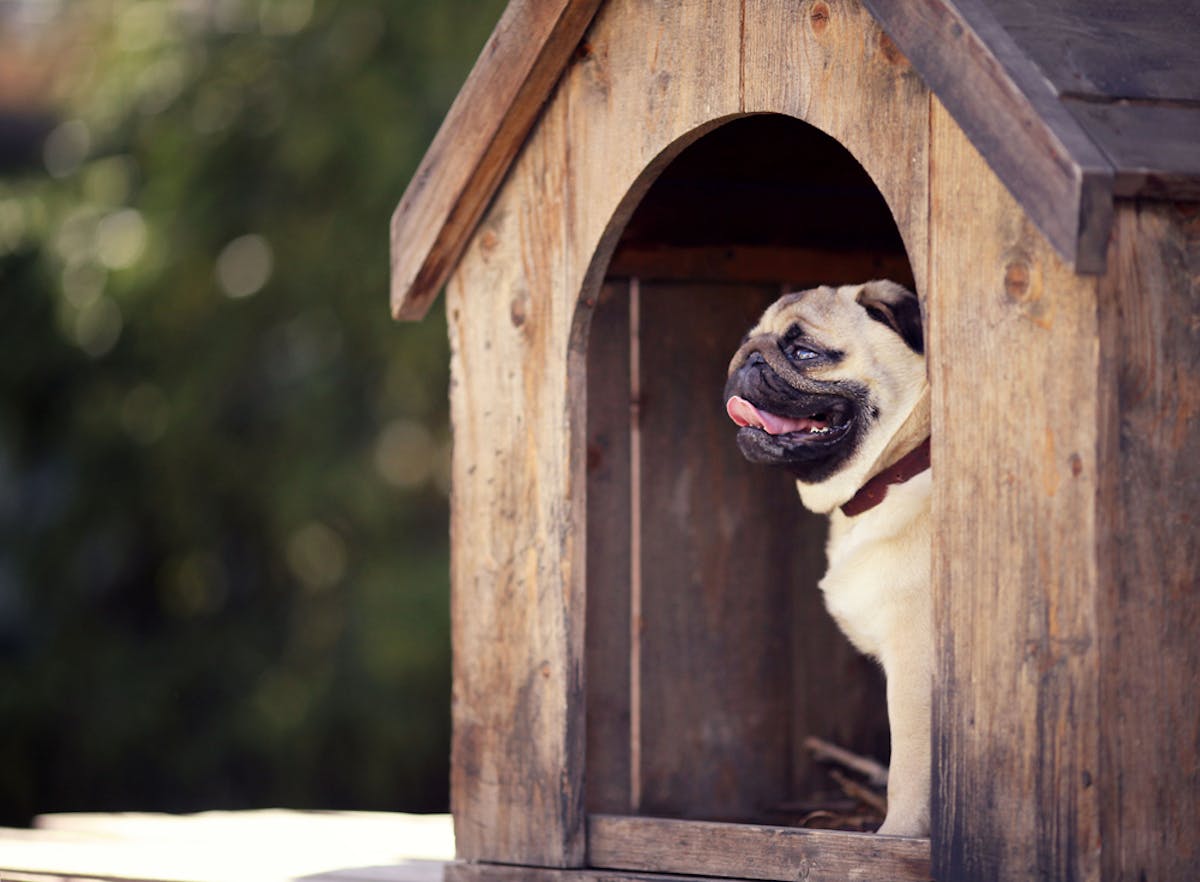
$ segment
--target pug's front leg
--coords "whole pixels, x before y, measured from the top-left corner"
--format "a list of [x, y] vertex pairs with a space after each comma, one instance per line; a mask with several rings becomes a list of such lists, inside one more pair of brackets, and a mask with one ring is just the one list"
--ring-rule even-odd
[[888, 785], [888, 812], [884, 822], [877, 832], [886, 835], [929, 836], [930, 824], [932, 647], [928, 643], [888, 652], [883, 660], [887, 684], [888, 715], [891, 732], [891, 756]]

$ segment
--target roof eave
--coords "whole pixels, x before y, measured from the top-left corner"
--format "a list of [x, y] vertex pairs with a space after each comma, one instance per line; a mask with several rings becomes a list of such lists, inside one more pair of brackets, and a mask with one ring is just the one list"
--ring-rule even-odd
[[595, 14], [602, 0], [512, 0], [505, 10], [394, 212], [391, 224], [391, 299], [393, 315], [399, 319], [421, 319], [452, 272], [471, 234]]

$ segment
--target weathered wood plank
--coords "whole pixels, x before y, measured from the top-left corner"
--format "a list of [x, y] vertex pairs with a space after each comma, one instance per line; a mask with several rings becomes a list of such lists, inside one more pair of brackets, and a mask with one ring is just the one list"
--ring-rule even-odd
[[719, 402], [728, 359], [745, 331], [778, 293], [778, 287], [642, 284], [640, 295], [641, 398], [639, 407], [642, 509], [640, 642], [641, 790], [640, 811], [658, 815], [746, 820], [786, 800], [790, 765], [788, 623], [793, 537], [800, 506], [786, 476], [744, 462]]
[[889, 278], [911, 286], [915, 283], [908, 260], [902, 255], [887, 254], [873, 249], [834, 251], [826, 249], [744, 245], [725, 248], [620, 244], [609, 266], [609, 276], [637, 277], [647, 280], [694, 280], [754, 283], [769, 283], [787, 279], [795, 289], [825, 284], [849, 283], [877, 278]]
[[1144, 0], [1133, 5], [1125, 0], [1059, 0], [1053, 4], [1031, 0], [989, 0], [988, 8], [1016, 43], [1043, 72], [1059, 94], [1088, 96], [1093, 99], [1121, 99], [1182, 101], [1200, 99], [1200, 66], [1196, 62], [1196, 38], [1200, 31], [1200, 5], [1176, 0]]
[[590, 816], [588, 821], [589, 863], [594, 866], [638, 871], [768, 880], [822, 882], [905, 882], [930, 879], [930, 840], [790, 828], [612, 816]]
[[583, 637], [585, 409], [581, 370], [567, 358], [576, 310], [577, 275], [572, 274], [566, 253], [565, 107], [560, 101], [548, 108], [447, 290], [451, 350], [451, 413], [455, 437], [452, 495], [452, 634], [454, 658], [451, 798], [459, 857], [556, 866], [578, 865], [583, 859]]
[[[455, 658], [452, 794], [460, 858], [562, 867], [579, 865], [583, 858], [582, 801], [584, 730], [582, 708], [586, 411], [587, 301], [596, 297], [616, 238], [656, 172], [690, 141], [741, 111], [743, 22], [739, 5], [722, 2], [667, 4], [630, 1], [605, 5], [477, 230], [447, 291], [452, 343], [452, 411], [456, 439], [453, 491], [452, 611]], [[923, 121], [894, 139], [890, 128], [860, 133], [863, 151], [908, 156], [912, 138], [925, 139]], [[830, 119], [852, 114], [839, 83], [822, 80], [810, 100]], [[910, 249], [925, 236], [920, 208], [891, 202]], [[905, 106], [925, 107], [922, 87], [911, 74], [898, 74]], [[756, 4], [747, 7], [746, 29], [774, 40], [769, 22], [763, 24]], [[922, 185], [910, 188], [915, 203], [924, 204], [923, 161], [906, 171]], [[849, 31], [867, 21], [860, 15], [848, 17], [844, 42], [857, 46], [864, 38]], [[812, 110], [788, 103], [773, 109], [789, 113]], [[888, 172], [898, 194], [902, 169]], [[772, 109], [766, 95], [754, 110]], [[887, 104], [882, 90], [871, 100]]]
[[416, 319], [422, 317], [456, 265], [470, 235], [520, 147], [598, 7], [600, 0], [511, 0], [410, 183], [392, 218], [392, 311], [397, 318]]
[[941, 105], [935, 102], [932, 123], [931, 269], [927, 315], [932, 390], [935, 537], [933, 560], [936, 657], [934, 704], [934, 877], [964, 882], [974, 880], [1095, 879], [1098, 871], [1097, 738], [1096, 534], [1098, 359], [1095, 278], [1075, 276], [1036, 230]]
[[587, 706], [586, 800], [589, 812], [628, 812], [634, 808], [631, 795], [631, 723], [630, 690], [631, 664], [631, 444], [630, 283], [626, 281], [605, 283], [592, 316], [588, 337], [587, 434], [587, 557], [586, 684]]
[[[639, 873], [617, 870], [595, 869], [557, 870], [531, 867], [476, 863], [477, 864], [453, 863], [445, 867], [445, 882], [732, 882], [728, 879], [717, 879], [713, 877], [683, 876]], [[733, 880], [733, 882], [748, 882], [748, 880]]]
[[452, 411], [456, 439], [452, 509], [452, 602], [455, 672], [452, 795], [460, 858], [556, 866], [578, 865], [583, 858], [582, 787], [584, 771], [583, 650], [586, 411], [586, 312], [577, 303], [596, 296], [611, 247], [623, 224], [621, 205], [633, 206], [649, 181], [644, 170], [721, 109], [721, 91], [702, 71], [712, 72], [709, 60], [690, 51], [682, 33], [719, 37], [733, 21], [732, 46], [737, 47], [737, 10], [715, 0], [709, 4], [613, 4], [593, 25], [584, 51], [551, 101], [475, 236], [448, 289], [452, 350]]
[[1061, 256], [1080, 273], [1097, 273], [1103, 271], [1112, 211], [1112, 165], [1061, 103], [1055, 90], [996, 19], [985, 0], [934, 0], [918, 3], [907, 0], [863, 0], [893, 40], [901, 46], [923, 78], [994, 171]]
[[[923, 291], [925, 266], [920, 258], [926, 253], [928, 96], [925, 85], [857, 0], [768, 0], [747, 5], [744, 25], [742, 85], [745, 112], [782, 112], [801, 118], [837, 139], [863, 166], [888, 203], [913, 264], [917, 291]], [[880, 149], [882, 132], [887, 132], [887, 149]]]
[[[604, 4], [588, 32], [577, 62], [564, 86], [571, 134], [570, 204], [574, 208], [572, 257], [588, 266], [585, 291], [600, 285], [617, 241], [635, 208], [660, 171], [697, 137], [738, 113], [739, 5], [717, 0], [697, 0], [688, 4], [635, 2]], [[706, 52], [694, 51], [701, 44]]]
[[1095, 778], [1103, 793], [1100, 803], [1103, 880], [1200, 879], [1200, 717], [1196, 703], [1200, 690], [1200, 475], [1200, 216], [1196, 205], [1120, 204], [1110, 269], [1100, 286], [1104, 396], [1101, 443], [1100, 550], [1101, 764]]
[[782, 803], [811, 794], [829, 781], [800, 746], [806, 735], [817, 734], [863, 752], [886, 751], [887, 733], [882, 685], [874, 668], [847, 643], [825, 611], [817, 580], [824, 567], [825, 522], [804, 512], [788, 475], [744, 462], [718, 399], [729, 355], [763, 309], [778, 296], [779, 286], [640, 284], [640, 303], [641, 597], [639, 638], [640, 798], [634, 809], [657, 815], [729, 820], [762, 820], [777, 814]]
[[1200, 106], [1177, 106], [1093, 103], [1066, 99], [1065, 105], [1115, 165], [1114, 191], [1116, 196], [1182, 200], [1200, 199]]

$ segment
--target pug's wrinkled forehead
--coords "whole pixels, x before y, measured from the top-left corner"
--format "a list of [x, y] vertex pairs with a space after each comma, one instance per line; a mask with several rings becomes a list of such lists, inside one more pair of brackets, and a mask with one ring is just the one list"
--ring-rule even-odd
[[875, 321], [887, 326], [900, 336], [909, 347], [919, 354], [923, 354], [923, 336], [919, 301], [914, 293], [891, 280], [875, 280], [868, 283], [836, 287], [822, 286], [785, 295], [770, 306], [747, 336], [747, 340], [760, 336], [781, 338], [802, 333], [832, 343], [859, 331], [858, 322], [847, 322], [848, 315], [858, 314], [861, 321]]

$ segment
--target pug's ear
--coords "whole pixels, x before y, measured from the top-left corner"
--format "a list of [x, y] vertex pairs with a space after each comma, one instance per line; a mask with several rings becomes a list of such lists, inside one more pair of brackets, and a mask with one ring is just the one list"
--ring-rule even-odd
[[886, 325], [896, 332], [910, 348], [920, 355], [924, 353], [922, 320], [919, 300], [915, 294], [897, 283], [884, 280], [876, 280], [863, 285], [856, 296], [856, 300], [866, 311], [869, 317]]

